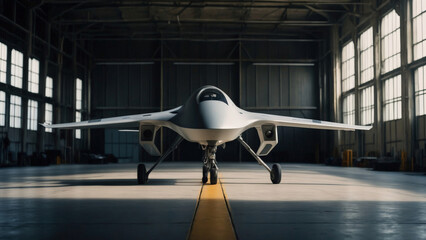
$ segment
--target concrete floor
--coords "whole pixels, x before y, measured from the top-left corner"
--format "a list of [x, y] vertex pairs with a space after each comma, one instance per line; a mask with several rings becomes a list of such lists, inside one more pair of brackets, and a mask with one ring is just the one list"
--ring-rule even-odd
[[[151, 174], [148, 185], [142, 186], [136, 184], [136, 164], [72, 165], [0, 169], [0, 239], [186, 239], [190, 228], [201, 187], [201, 163], [165, 163]], [[283, 182], [278, 185], [271, 185], [268, 172], [256, 164], [230, 164], [220, 163], [221, 178], [230, 206], [235, 230], [239, 239], [426, 239], [426, 176], [422, 174], [378, 172], [356, 168], [342, 168], [303, 164], [283, 164]]]

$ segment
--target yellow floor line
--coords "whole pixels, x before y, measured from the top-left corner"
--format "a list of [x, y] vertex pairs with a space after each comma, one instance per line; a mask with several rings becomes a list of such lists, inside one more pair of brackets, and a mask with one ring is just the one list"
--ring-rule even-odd
[[224, 196], [224, 192], [219, 181], [216, 185], [205, 184], [202, 190], [195, 216], [193, 221], [189, 238], [191, 240], [206, 239], [204, 240], [215, 239], [228, 239], [232, 240], [237, 238], [236, 237], [228, 210], [226, 201]]

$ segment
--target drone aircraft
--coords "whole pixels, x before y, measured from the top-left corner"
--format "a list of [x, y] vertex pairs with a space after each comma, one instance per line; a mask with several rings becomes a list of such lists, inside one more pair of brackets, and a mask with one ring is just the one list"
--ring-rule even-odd
[[[204, 152], [203, 159], [202, 182], [206, 183], [210, 172], [210, 184], [217, 184], [218, 171], [216, 153], [218, 146], [237, 139], [257, 161], [261, 165], [269, 171], [272, 183], [277, 184], [281, 182], [281, 168], [279, 164], [273, 164], [271, 169], [260, 157], [268, 155], [278, 142], [277, 126], [318, 129], [354, 131], [359, 130], [369, 130], [372, 126], [362, 126], [283, 116], [250, 112], [238, 108], [229, 97], [219, 88], [212, 86], [204, 86], [195, 91], [182, 106], [166, 111], [99, 119], [77, 122], [54, 124], [44, 123], [43, 126], [47, 128], [70, 129], [103, 128], [117, 128], [122, 129], [139, 128], [139, 143], [151, 156], [159, 156], [158, 161], [147, 171], [144, 164], [139, 164], [137, 171], [138, 184], [147, 184], [149, 173], [172, 152], [176, 149], [183, 139], [200, 144]], [[156, 133], [162, 127], [166, 127], [176, 132], [178, 136], [166, 152], [162, 156], [155, 143]], [[251, 128], [256, 128], [260, 141], [260, 145], [256, 153], [243, 139], [241, 134]]]

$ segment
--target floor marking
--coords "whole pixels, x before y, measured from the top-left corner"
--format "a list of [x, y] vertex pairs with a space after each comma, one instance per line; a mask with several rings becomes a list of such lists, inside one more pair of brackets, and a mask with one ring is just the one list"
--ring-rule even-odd
[[217, 185], [204, 184], [202, 188], [196, 211], [188, 239], [192, 240], [205, 239], [207, 240], [212, 239], [231, 239], [229, 240], [237, 239], [235, 233], [224, 193], [220, 180]]

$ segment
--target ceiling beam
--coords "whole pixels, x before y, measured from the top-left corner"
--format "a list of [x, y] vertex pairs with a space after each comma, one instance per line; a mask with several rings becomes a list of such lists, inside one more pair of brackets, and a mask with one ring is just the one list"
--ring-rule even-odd
[[[155, 4], [164, 3], [169, 3], [173, 4], [177, 3], [184, 4], [188, 4], [189, 2], [200, 3], [208, 5], [213, 4], [246, 4], [250, 5], [252, 2], [256, 4], [304, 4], [327, 5], [334, 5], [338, 4], [347, 5], [372, 5], [368, 2], [357, 1], [351, 0], [280, 0], [282, 1], [276, 0], [256, 0], [245, 2], [228, 0], [216, 1], [192, 0], [177, 1], [167, 0], [152, 0], [151, 3], [157, 3]], [[82, 0], [44, 0], [44, 3], [53, 4], [65, 4], [80, 3]], [[93, 4], [98, 3], [104, 4], [123, 3], [119, 0], [85, 0], [84, 2]], [[140, 3], [140, 0], [126, 0], [126, 2], [133, 3]]]
[[61, 11], [57, 12], [56, 13], [55, 15], [51, 16], [51, 20], [54, 20], [61, 16], [62, 16], [67, 13], [77, 8], [85, 3], [84, 1], [79, 3], [78, 3]]
[[[252, 20], [230, 19], [195, 19], [187, 18], [185, 19], [180, 19], [179, 22], [181, 23], [194, 23], [198, 24], [202, 23], [223, 24], [276, 24], [288, 26], [331, 26], [337, 24], [333, 22], [327, 21], [302, 21], [280, 20]], [[142, 24], [163, 23], [172, 24], [178, 23], [178, 21], [173, 19], [153, 19], [149, 18], [129, 19], [98, 19], [62, 19], [54, 22], [56, 23], [66, 25], [93, 23], [138, 23]]]
[[[247, 4], [247, 2], [241, 2], [229, 4], [215, 3], [208, 4], [208, 3], [203, 4], [190, 2], [185, 6], [188, 8], [235, 8], [240, 9], [249, 7], [254, 9], [257, 8], [261, 9], [266, 8], [279, 8], [302, 9], [300, 10], [307, 9], [303, 6], [307, 4], [294, 4], [280, 3], [278, 2], [274, 4], [253, 3], [252, 5]], [[173, 3], [160, 3], [150, 2], [128, 3], [113, 3], [109, 5], [107, 1], [105, 4], [93, 5], [88, 4], [84, 7], [78, 9], [85, 11], [89, 10], [104, 9], [122, 7], [126, 8], [145, 7], [155, 7], [174, 8], [178, 7]], [[328, 8], [320, 9], [325, 12], [336, 12], [341, 13], [345, 12], [344, 10], [334, 9]], [[191, 5], [188, 4], [191, 3]]]
[[305, 7], [313, 12], [314, 12], [322, 16], [328, 20], [329, 21], [333, 20], [332, 19], [332, 17], [328, 13], [321, 10], [313, 7], [309, 5], [304, 5]]

